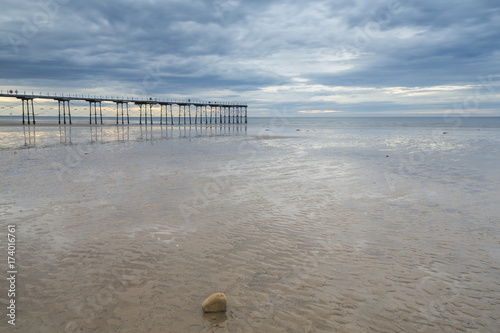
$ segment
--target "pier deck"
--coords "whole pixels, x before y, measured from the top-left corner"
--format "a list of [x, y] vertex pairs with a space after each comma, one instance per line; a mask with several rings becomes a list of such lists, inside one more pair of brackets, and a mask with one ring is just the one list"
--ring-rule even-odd
[[[160, 107], [160, 125], [165, 118], [165, 124], [169, 123], [168, 119], [170, 113], [170, 124], [174, 125], [174, 105], [175, 107], [179, 125], [183, 119], [184, 124], [199, 123], [221, 123], [247, 123], [247, 104], [221, 103], [217, 102], [183, 101], [178, 101], [158, 100], [151, 98], [146, 99], [136, 98], [128, 98], [76, 95], [63, 95], [25, 94], [21, 94], [17, 92], [0, 92], [0, 97], [13, 98], [20, 99], [22, 103], [22, 124], [36, 124], [34, 104], [34, 99], [40, 99], [53, 100], [58, 102], [58, 120], [59, 124], [72, 124], [70, 101], [84, 101], [89, 103], [89, 124], [103, 124], [102, 105], [103, 102], [112, 103], [116, 104], [116, 123], [120, 123], [120, 112], [121, 114], [121, 123], [130, 123], [129, 103], [139, 106], [139, 123], [142, 123], [144, 113], [144, 122], [148, 123], [148, 109], [149, 111], [149, 122], [153, 125], [153, 107], [159, 105]], [[190, 112], [194, 106], [194, 115]]]

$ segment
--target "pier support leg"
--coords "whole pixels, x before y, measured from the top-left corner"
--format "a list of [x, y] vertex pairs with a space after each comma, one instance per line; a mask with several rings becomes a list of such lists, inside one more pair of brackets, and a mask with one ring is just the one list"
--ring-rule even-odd
[[30, 125], [31, 124], [30, 119], [30, 113], [29, 100], [26, 100], [26, 104], [27, 114], [28, 125]]
[[66, 105], [65, 101], [61, 101], [63, 102], [63, 124], [66, 125]]
[[25, 123], [25, 107], [24, 100], [22, 100], [22, 122], [24, 126]]
[[94, 102], [94, 124], [97, 124], [97, 102]]
[[153, 125], [153, 121], [152, 112], [153, 105], [151, 103], [150, 106], [150, 124]]
[[100, 121], [101, 125], [103, 124], [102, 109], [102, 103], [103, 102], [99, 101], [100, 111]]
[[140, 109], [140, 125], [142, 125], [142, 105], [139, 105]]
[[68, 112], [69, 122], [70, 126], [72, 123], [71, 114], [70, 105], [70, 101], [67, 101]]
[[[93, 102], [89, 101], [89, 123], [91, 126], [92, 122], [92, 103]], [[59, 103], [60, 105], [60, 100]], [[60, 124], [60, 121], [59, 122]]]
[[127, 124], [130, 124], [129, 115], [129, 110], [128, 103], [126, 103], [127, 115]]

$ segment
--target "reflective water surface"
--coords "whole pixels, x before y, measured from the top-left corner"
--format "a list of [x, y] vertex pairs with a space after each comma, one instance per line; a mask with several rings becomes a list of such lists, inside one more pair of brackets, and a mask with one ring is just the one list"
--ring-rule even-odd
[[[1, 127], [0, 174], [0, 220], [4, 231], [8, 223], [17, 225], [18, 298], [18, 322], [13, 331], [28, 332], [460, 332], [495, 332], [500, 318], [500, 209], [497, 202], [500, 195], [500, 128], [487, 121], [456, 125], [436, 120], [385, 119], [327, 120], [278, 118], [254, 120], [246, 126], [70, 126]], [[201, 313], [201, 302], [213, 292], [224, 292], [229, 300], [227, 313], [209, 315]], [[7, 281], [0, 278], [0, 290], [8, 290]], [[0, 267], [6, 267], [5, 255], [0, 261]], [[7, 327], [6, 320], [1, 320], [0, 328]]]

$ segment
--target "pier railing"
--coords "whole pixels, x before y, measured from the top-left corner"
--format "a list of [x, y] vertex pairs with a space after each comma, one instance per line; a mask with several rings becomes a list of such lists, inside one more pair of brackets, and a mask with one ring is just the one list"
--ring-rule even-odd
[[[133, 104], [139, 106], [139, 123], [149, 123], [153, 124], [153, 107], [160, 105], [160, 124], [167, 123], [174, 124], [174, 118], [178, 118], [177, 124], [191, 124], [234, 123], [232, 124], [247, 123], [247, 116], [248, 108], [247, 104], [193, 101], [159, 100], [151, 98], [145, 99], [137, 98], [105, 96], [66, 95], [48, 94], [28, 94], [9, 91], [5, 92], [1, 91], [0, 97], [6, 97], [20, 99], [22, 103], [22, 124], [36, 124], [35, 116], [34, 99], [40, 99], [53, 100], [58, 102], [58, 120], [59, 124], [72, 124], [70, 101], [84, 101], [89, 103], [89, 124], [103, 124], [102, 102], [116, 103], [116, 124], [125, 123], [130, 124], [130, 119], [129, 104]], [[174, 117], [174, 105], [176, 110], [176, 117]]]

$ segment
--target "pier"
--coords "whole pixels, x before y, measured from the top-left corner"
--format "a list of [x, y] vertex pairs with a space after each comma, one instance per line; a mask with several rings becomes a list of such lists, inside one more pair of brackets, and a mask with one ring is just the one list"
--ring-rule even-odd
[[[71, 101], [83, 101], [89, 103], [89, 124], [103, 124], [102, 102], [116, 104], [116, 124], [130, 124], [129, 104], [133, 104], [139, 107], [139, 124], [143, 124], [143, 114], [145, 124], [153, 124], [153, 109], [159, 106], [160, 116], [160, 124], [227, 124], [243, 124], [248, 122], [247, 114], [248, 105], [240, 104], [213, 102], [170, 101], [166, 100], [131, 98], [118, 98], [97, 96], [71, 95], [66, 96], [60, 95], [27, 94], [9, 91], [5, 92], [1, 91], [0, 97], [21, 99], [22, 105], [22, 124], [36, 124], [34, 100], [39, 99], [52, 100], [58, 102], [58, 124], [72, 124], [71, 111]], [[194, 118], [192, 113], [194, 109]]]

